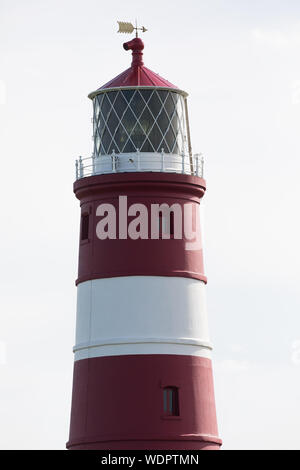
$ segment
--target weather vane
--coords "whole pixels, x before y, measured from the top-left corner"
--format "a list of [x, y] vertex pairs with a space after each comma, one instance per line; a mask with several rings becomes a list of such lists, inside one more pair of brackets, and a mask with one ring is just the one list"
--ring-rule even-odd
[[131, 34], [135, 29], [136, 33], [136, 37], [138, 37], [138, 30], [141, 30], [142, 32], [146, 32], [147, 30], [144, 26], [140, 27], [137, 26], [137, 22], [136, 21], [136, 26], [129, 22], [124, 22], [118, 21], [119, 29], [117, 32], [120, 33], [126, 33]]

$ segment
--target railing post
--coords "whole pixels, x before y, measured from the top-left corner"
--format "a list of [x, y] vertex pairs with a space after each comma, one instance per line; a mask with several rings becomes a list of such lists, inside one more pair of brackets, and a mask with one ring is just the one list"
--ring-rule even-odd
[[164, 172], [164, 148], [162, 148], [161, 151], [161, 171]]
[[75, 164], [76, 176], [76, 180], [78, 180], [78, 160], [77, 158]]
[[185, 155], [183, 151], [181, 155], [182, 157], [182, 174], [186, 173], [185, 172]]
[[79, 177], [82, 178], [83, 176], [83, 167], [82, 158], [80, 155], [79, 160]]
[[[203, 164], [204, 160], [202, 155], [201, 153], [199, 154], [195, 154], [194, 157], [196, 164], [195, 175], [199, 177], [203, 177]], [[201, 156], [201, 160], [200, 158]]]
[[140, 150], [138, 147], [136, 152], [137, 158], [137, 170], [140, 171]]
[[95, 175], [96, 171], [95, 170], [95, 155], [93, 152], [92, 157], [92, 175]]
[[204, 158], [202, 155], [201, 160], [201, 176], [203, 179], [204, 175]]
[[116, 172], [116, 158], [115, 151], [113, 148], [112, 155], [112, 170], [115, 174]]

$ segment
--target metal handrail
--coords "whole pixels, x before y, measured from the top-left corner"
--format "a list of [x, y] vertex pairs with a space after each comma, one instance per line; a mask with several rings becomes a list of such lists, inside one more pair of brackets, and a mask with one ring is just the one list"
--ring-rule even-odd
[[173, 154], [165, 153], [163, 150], [159, 153], [146, 153], [138, 151], [133, 153], [121, 154], [117, 154], [113, 151], [110, 155], [103, 155], [100, 157], [93, 156], [84, 158], [80, 156], [75, 162], [76, 176], [76, 180], [86, 177], [101, 174], [119, 173], [128, 172], [153, 172], [176, 173], [186, 174], [203, 177], [204, 165], [204, 160], [202, 154], [196, 154], [192, 156], [185, 154]]

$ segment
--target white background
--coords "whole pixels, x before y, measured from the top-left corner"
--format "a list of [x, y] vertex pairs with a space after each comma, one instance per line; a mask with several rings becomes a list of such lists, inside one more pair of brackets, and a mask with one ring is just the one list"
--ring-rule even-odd
[[0, 0], [0, 152], [1, 230], [0, 407], [0, 449], [29, 449], [64, 448], [68, 433], [72, 378], [76, 291], [74, 285], [77, 265], [79, 206], [72, 192], [75, 157], [90, 156], [92, 149], [91, 101], [85, 96], [130, 66], [131, 56], [122, 49], [122, 43], [131, 37], [116, 34], [117, 20], [134, 21], [135, 17], [150, 30], [143, 37], [145, 42], [144, 59], [147, 66], [188, 92], [193, 149], [195, 153], [203, 152], [208, 189], [205, 198], [205, 261], [208, 278], [208, 304], [211, 335], [214, 345], [214, 366], [219, 427], [225, 449], [300, 449], [300, 393], [299, 244], [300, 62], [300, 4], [298, 0], [205, 0], [108, 2], [97, 0]]

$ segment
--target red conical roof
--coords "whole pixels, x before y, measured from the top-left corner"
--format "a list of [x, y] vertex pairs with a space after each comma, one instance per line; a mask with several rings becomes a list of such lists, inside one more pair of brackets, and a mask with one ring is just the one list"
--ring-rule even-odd
[[133, 56], [131, 67], [129, 68], [101, 87], [94, 92], [90, 93], [89, 97], [92, 99], [102, 90], [110, 88], [129, 87], [135, 87], [142, 86], [170, 88], [179, 90], [179, 88], [144, 66], [143, 60], [142, 60], [144, 45], [143, 41], [139, 38], [135, 38], [132, 40], [123, 44], [125, 50], [132, 49], [132, 58]]

